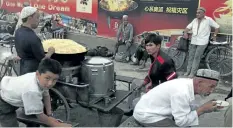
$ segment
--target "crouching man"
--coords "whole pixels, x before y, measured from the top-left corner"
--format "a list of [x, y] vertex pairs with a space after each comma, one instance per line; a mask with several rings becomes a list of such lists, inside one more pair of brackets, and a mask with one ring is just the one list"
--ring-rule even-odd
[[180, 78], [168, 81], [161, 84], [154, 88], [144, 95], [143, 95], [139, 101], [136, 105], [134, 111], [133, 116], [139, 124], [148, 127], [181, 127], [194, 126], [199, 124], [198, 117], [205, 113], [212, 112], [218, 109], [216, 104], [213, 100], [206, 103], [199, 107], [194, 105], [193, 102], [195, 99], [194, 95], [198, 94], [202, 96], [207, 96], [211, 94], [217, 85], [219, 78], [219, 72], [207, 69], [198, 70], [196, 75], [193, 79], [187, 78]]
[[[23, 107], [26, 115], [35, 115], [42, 122], [43, 122], [49, 126], [56, 127], [71, 127], [71, 124], [61, 123], [54, 118], [50, 116], [52, 114], [51, 107], [50, 97], [49, 93], [49, 89], [53, 87], [56, 83], [61, 73], [61, 66], [59, 62], [55, 60], [51, 59], [43, 59], [40, 63], [37, 71], [32, 73], [28, 73], [24, 75], [16, 77], [12, 77], [8, 76], [3, 77], [0, 88], [0, 123], [2, 127], [19, 127], [17, 120], [16, 113], [16, 108]], [[47, 115], [44, 112], [44, 107], [45, 107]]]

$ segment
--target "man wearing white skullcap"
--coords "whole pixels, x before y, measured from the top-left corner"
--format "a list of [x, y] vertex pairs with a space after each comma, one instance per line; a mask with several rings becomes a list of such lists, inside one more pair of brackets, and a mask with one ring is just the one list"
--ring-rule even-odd
[[141, 98], [135, 107], [133, 116], [137, 122], [144, 126], [149, 127], [184, 127], [195, 126], [199, 124], [199, 116], [205, 113], [209, 113], [217, 110], [221, 108], [218, 107], [216, 101], [212, 100], [203, 104], [199, 106], [195, 104], [195, 95], [208, 96], [213, 92], [217, 85], [220, 77], [220, 73], [216, 71], [208, 69], [199, 69], [195, 77], [191, 79], [192, 78], [180, 78], [168, 81], [161, 84], [154, 88], [144, 95]]
[[22, 19], [23, 24], [22, 24], [20, 28], [16, 30], [15, 35], [15, 44], [17, 53], [20, 58], [20, 75], [22, 75], [30, 72], [34, 72], [36, 71], [41, 60], [46, 57], [49, 58], [50, 58], [55, 51], [55, 49], [51, 47], [50, 49], [49, 47], [49, 52], [45, 55], [43, 47], [40, 39], [35, 33], [33, 29], [35, 29], [38, 27], [39, 23], [39, 19], [40, 15], [38, 9], [30, 6], [27, 7], [24, 7], [21, 12], [20, 16]]
[[[18, 21], [15, 27], [14, 34], [15, 36], [15, 32], [22, 24], [22, 20], [20, 16], [20, 12], [16, 14], [18, 15]], [[23, 4], [23, 8], [24, 7], [30, 6], [30, 3], [28, 2], [24, 2]]]
[[[3, 94], [1, 90], [1, 97], [5, 97], [5, 102], [2, 101], [0, 103], [4, 105], [7, 101], [13, 104], [10, 105], [21, 107], [22, 106], [21, 102], [23, 97], [23, 106], [29, 111], [25, 111], [25, 115], [35, 115], [39, 121], [49, 126], [56, 127], [71, 127], [71, 125], [66, 123], [62, 123], [58, 121], [52, 117], [51, 102], [47, 87], [56, 81], [53, 77], [52, 77], [54, 73], [49, 70], [58, 70], [52, 68], [57, 67], [51, 62], [46, 62], [47, 59], [43, 58], [48, 58], [55, 52], [55, 48], [49, 48], [48, 52], [45, 56], [43, 47], [40, 39], [33, 30], [38, 27], [40, 14], [36, 8], [28, 6], [23, 8], [20, 15], [22, 19], [23, 24], [20, 28], [16, 30], [15, 37], [15, 42], [17, 54], [21, 58], [20, 63], [20, 73], [22, 77], [25, 76], [30, 79], [24, 79], [21, 84], [26, 84], [18, 87], [20, 91], [26, 85], [32, 85], [36, 88], [33, 87], [32, 91], [24, 93], [24, 98], [23, 96], [19, 99], [13, 99], [18, 96], [18, 93]], [[7, 126], [16, 127], [8, 123], [4, 123], [0, 117], [0, 123], [3, 127]], [[36, 73], [29, 73], [32, 72], [37, 72], [40, 68], [44, 71], [38, 74], [39, 77], [34, 78]], [[39, 102], [31, 102], [43, 98], [43, 105]], [[51, 67], [42, 66], [41, 64], [45, 62]], [[35, 95], [33, 91], [35, 91], [37, 94], [38, 88], [42, 93]], [[38, 69], [38, 66], [42, 58], [43, 60]], [[7, 83], [11, 83], [8, 81], [4, 84], [1, 83], [1, 87]], [[43, 107], [45, 107], [45, 112], [42, 112]], [[44, 89], [41, 85], [47, 86]], [[0, 108], [0, 112], [5, 109]], [[14, 120], [8, 118], [8, 121]], [[49, 68], [48, 72], [46, 68]], [[28, 99], [28, 97], [32, 97]], [[10, 108], [8, 104], [9, 110]], [[46, 75], [44, 74], [49, 73]], [[29, 78], [32, 77], [32, 79]], [[17, 123], [14, 124], [17, 125]], [[18, 80], [21, 81], [23, 80]]]

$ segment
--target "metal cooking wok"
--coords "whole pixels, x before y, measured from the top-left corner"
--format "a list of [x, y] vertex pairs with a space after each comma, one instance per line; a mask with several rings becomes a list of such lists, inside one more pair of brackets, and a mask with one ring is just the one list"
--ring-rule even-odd
[[138, 4], [134, 1], [132, 0], [132, 2], [128, 7], [126, 10], [120, 11], [111, 11], [108, 9], [103, 5], [105, 3], [101, 1], [103, 0], [101, 0], [99, 3], [100, 8], [104, 10], [107, 14], [109, 16], [112, 18], [118, 18], [116, 19], [123, 17], [121, 16], [125, 15], [130, 12], [138, 8]]
[[60, 54], [54, 53], [51, 57], [51, 58], [56, 60], [60, 62], [62, 65], [66, 62], [69, 62], [70, 64], [70, 66], [76, 66], [81, 64], [81, 63], [85, 58], [85, 56], [86, 52], [82, 52], [84, 53], [69, 54]]

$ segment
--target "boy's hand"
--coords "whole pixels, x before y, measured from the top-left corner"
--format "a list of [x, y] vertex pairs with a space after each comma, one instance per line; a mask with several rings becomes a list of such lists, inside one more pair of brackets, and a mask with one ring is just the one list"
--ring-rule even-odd
[[70, 124], [65, 123], [61, 123], [56, 127], [70, 127], [71, 128], [73, 126]]

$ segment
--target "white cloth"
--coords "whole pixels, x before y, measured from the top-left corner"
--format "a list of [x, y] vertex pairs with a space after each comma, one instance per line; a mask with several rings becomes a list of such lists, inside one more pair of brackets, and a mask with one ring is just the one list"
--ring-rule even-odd
[[182, 127], [198, 125], [199, 124], [197, 112], [195, 110], [191, 110], [192, 103], [195, 99], [194, 95], [193, 80], [188, 78], [180, 78], [172, 80], [163, 83], [154, 88], [144, 95], [141, 98], [137, 104], [136, 104], [133, 115], [136, 120], [142, 123], [155, 123], [162, 120], [166, 118], [170, 118], [174, 117], [176, 125]]
[[211, 27], [217, 28], [221, 27], [211, 18], [206, 16], [205, 17], [201, 22], [198, 30], [198, 20], [196, 17], [187, 27], [187, 28], [192, 30], [192, 35], [191, 44], [198, 45], [204, 45], [208, 44], [210, 34], [211, 30]]
[[37, 8], [29, 6], [25, 7], [24, 7], [21, 12], [20, 15], [21, 18], [23, 19], [28, 17], [35, 13], [37, 10]]
[[18, 14], [18, 19], [14, 32], [14, 36], [16, 31], [22, 24], [22, 19], [20, 15], [20, 11]]
[[43, 110], [44, 106], [42, 101], [43, 97], [49, 95], [49, 94], [48, 90], [44, 90], [41, 88], [39, 86], [36, 79], [36, 74], [35, 72], [33, 73], [28, 73], [24, 75], [17, 77], [13, 77], [7, 76], [3, 77], [2, 81], [1, 82], [0, 89], [1, 96], [3, 100], [12, 105], [18, 107], [24, 107], [25, 113], [27, 115], [38, 114], [43, 113]]

